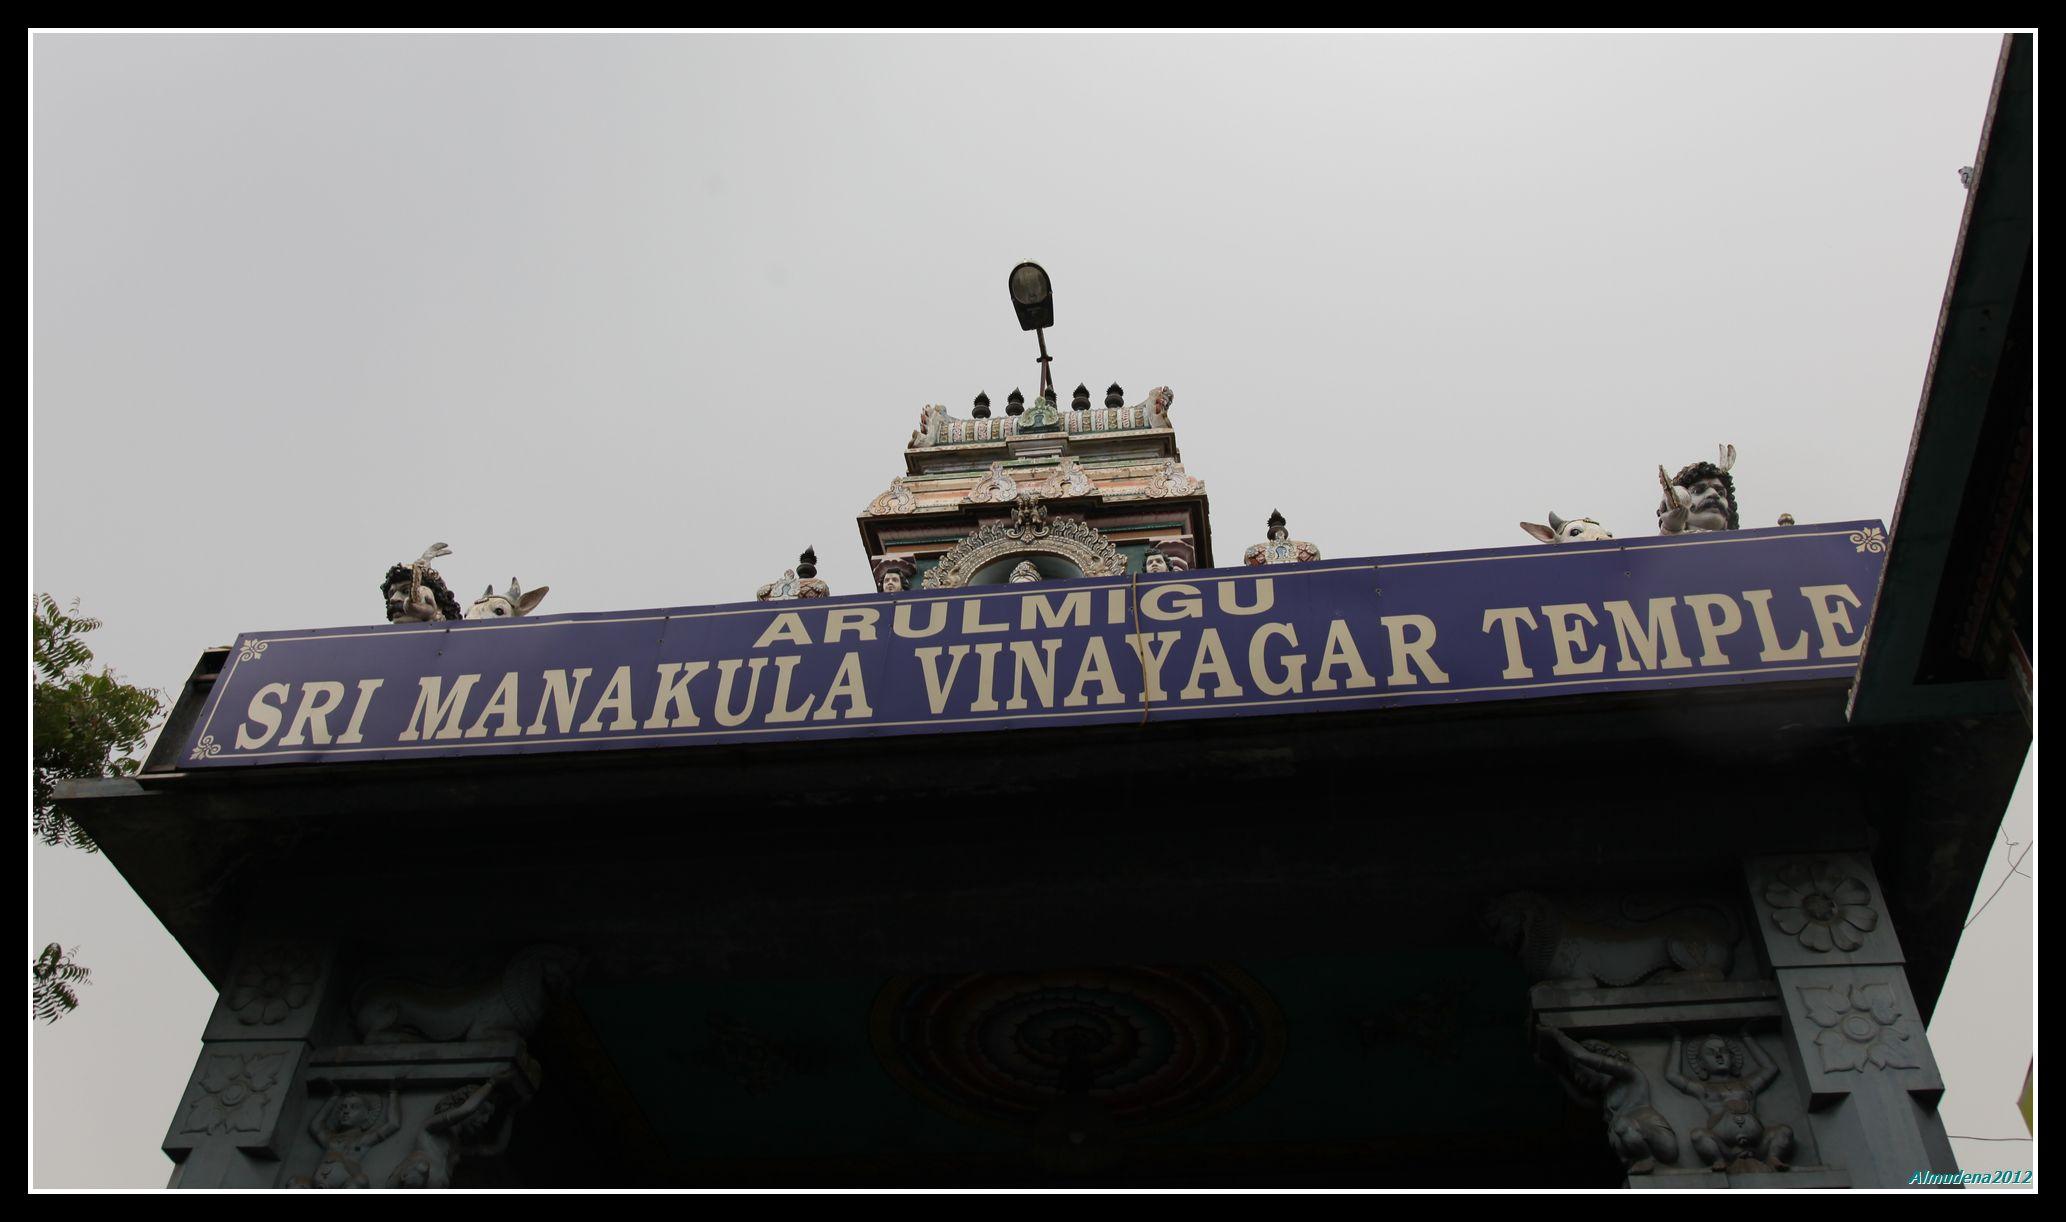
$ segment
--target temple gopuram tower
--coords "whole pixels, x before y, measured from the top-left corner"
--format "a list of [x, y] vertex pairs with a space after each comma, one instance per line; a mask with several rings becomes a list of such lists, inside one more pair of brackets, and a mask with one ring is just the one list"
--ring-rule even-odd
[[1065, 407], [1038, 395], [1029, 407], [1014, 389], [1002, 415], [992, 415], [989, 397], [979, 393], [965, 419], [938, 405], [925, 407], [905, 449], [905, 471], [859, 515], [858, 523], [877, 589], [941, 588], [1211, 567], [1212, 557], [1205, 483], [1185, 471], [1171, 419], [1172, 391], [1158, 387], [1130, 406], [1116, 383], [1096, 405], [1081, 384]]
[[1021, 390], [1011, 391], [1002, 416], [993, 415], [988, 393], [977, 393], [967, 418], [955, 418], [944, 406], [927, 405], [905, 447], [905, 469], [857, 520], [877, 591], [890, 592], [1185, 570], [1212, 565], [1205, 483], [1185, 472], [1171, 420], [1173, 392], [1160, 386], [1131, 406], [1116, 382], [1095, 405], [1088, 387], [1079, 383], [1065, 409], [1053, 385], [1044, 331], [1055, 323], [1052, 287], [1045, 270], [1030, 262], [1013, 267], [1007, 287], [1022, 329], [1038, 335], [1041, 373], [1038, 393], [1029, 407]]

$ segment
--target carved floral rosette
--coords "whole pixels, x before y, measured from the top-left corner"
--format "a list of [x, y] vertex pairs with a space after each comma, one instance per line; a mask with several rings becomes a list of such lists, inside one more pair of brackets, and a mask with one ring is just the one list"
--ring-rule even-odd
[[1800, 986], [1798, 992], [1810, 1020], [1818, 1030], [1812, 1036], [1824, 1073], [1863, 1072], [1866, 1067], [1912, 1069], [1923, 1067], [1915, 1047], [1902, 998], [1890, 983], [1880, 982]]
[[1870, 904], [1872, 898], [1869, 885], [1839, 862], [1818, 860], [1811, 863], [1795, 861], [1780, 865], [1762, 891], [1774, 926], [1812, 952], [1857, 951], [1879, 923], [1879, 914]]
[[249, 954], [240, 965], [222, 1003], [243, 1026], [274, 1026], [312, 999], [322, 964], [313, 948], [293, 945], [266, 945]]
[[232, 1051], [211, 1051], [204, 1055], [189, 1091], [187, 1105], [177, 1130], [184, 1134], [256, 1135], [266, 1131], [272, 1106], [284, 1090], [293, 1066], [290, 1052], [266, 1050], [247, 1052], [236, 1046]]
[[1842, 963], [1901, 962], [1903, 955], [1891, 924], [1868, 855], [1854, 852], [1832, 852], [1809, 855], [1756, 858], [1746, 863], [1746, 878], [1759, 910], [1759, 924], [1770, 961], [1777, 967], [1817, 967]]

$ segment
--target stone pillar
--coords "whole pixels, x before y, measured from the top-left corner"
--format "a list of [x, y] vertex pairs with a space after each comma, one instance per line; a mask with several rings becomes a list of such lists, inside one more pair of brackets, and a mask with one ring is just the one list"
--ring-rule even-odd
[[1944, 1088], [1905, 974], [1905, 960], [1869, 858], [1864, 852], [1756, 857], [1744, 863], [1757, 933], [1787, 1017], [1789, 1060], [1809, 1099], [1811, 1125], [1826, 1157], [1843, 1165], [1858, 1186], [1902, 1187], [1919, 1171], [1952, 1171], [1957, 1165], [1936, 1108]]
[[1674, 891], [1667, 900], [1608, 895], [1563, 896], [1517, 893], [1492, 905], [1487, 925], [1540, 979], [1531, 990], [1532, 1023], [1539, 1055], [1577, 1101], [1599, 1110], [1606, 1140], [1629, 1167], [1628, 1188], [1905, 1187], [1921, 1172], [1949, 1172], [1957, 1165], [1935, 1108], [1944, 1090], [1905, 973], [1905, 962], [1867, 853], [1837, 852], [1752, 857], [1743, 862], [1749, 900]]
[[1560, 897], [1520, 892], [1494, 904], [1487, 918], [1496, 938], [1518, 954], [1538, 980], [1530, 992], [1532, 1031], [1539, 1057], [1576, 1101], [1599, 1115], [1605, 1140], [1629, 1170], [1623, 1186], [1642, 1189], [1849, 1186], [1848, 1174], [1824, 1158], [1809, 1123], [1800, 1074], [1788, 1062], [1784, 1007], [1747, 943], [1740, 903], [1733, 897], [1674, 891], [1665, 897], [1604, 894]]
[[462, 1159], [498, 1155], [507, 1146], [516, 1112], [534, 1095], [541, 1074], [526, 1045], [548, 1004], [570, 984], [578, 957], [557, 947], [533, 947], [508, 957], [499, 968], [455, 978], [437, 957], [362, 960], [348, 978], [335, 947], [310, 943], [253, 941], [244, 948], [203, 1034], [204, 1048], [163, 1148], [178, 1164], [169, 1186], [187, 1188], [365, 1188], [450, 1186]]
[[274, 1187], [280, 1182], [282, 1159], [299, 1135], [302, 1121], [301, 1078], [334, 975], [334, 955], [328, 946], [297, 942], [256, 942], [245, 945], [204, 1030], [202, 1052], [162, 1147], [177, 1165], [168, 1186], [185, 1188]]

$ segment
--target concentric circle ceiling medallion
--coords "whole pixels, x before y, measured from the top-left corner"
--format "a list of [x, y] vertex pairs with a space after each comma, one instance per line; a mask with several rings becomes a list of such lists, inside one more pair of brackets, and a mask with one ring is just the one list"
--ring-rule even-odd
[[1283, 1055], [1283, 1023], [1276, 1005], [1255, 981], [1231, 967], [1120, 968], [918, 977], [894, 980], [878, 996], [871, 1025], [875, 1050], [884, 1067], [907, 1089], [965, 1122], [1019, 1131], [1037, 1126], [1059, 1103], [1072, 1099], [1097, 1104], [1121, 1133], [1143, 1135], [1184, 1125], [1244, 1102], [1270, 1081]]

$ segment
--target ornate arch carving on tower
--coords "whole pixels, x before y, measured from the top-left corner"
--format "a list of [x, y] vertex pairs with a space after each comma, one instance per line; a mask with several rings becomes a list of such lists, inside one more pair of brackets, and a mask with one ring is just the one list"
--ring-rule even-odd
[[953, 588], [963, 586], [981, 569], [1000, 559], [1016, 555], [1044, 554], [1058, 556], [1079, 568], [1085, 576], [1115, 576], [1127, 572], [1127, 560], [1097, 529], [1073, 520], [1048, 520], [1045, 507], [1036, 496], [1022, 495], [1014, 506], [1013, 519], [982, 525], [947, 552], [923, 578], [922, 588]]

